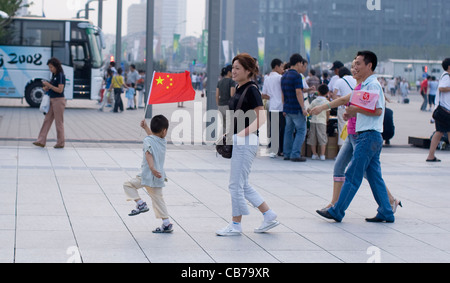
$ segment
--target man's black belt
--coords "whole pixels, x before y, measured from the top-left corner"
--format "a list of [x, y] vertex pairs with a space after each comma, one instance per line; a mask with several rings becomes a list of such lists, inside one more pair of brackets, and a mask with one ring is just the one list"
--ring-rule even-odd
[[375, 130], [365, 130], [367, 131], [363, 131], [357, 132], [358, 135], [369, 132], [378, 132]]

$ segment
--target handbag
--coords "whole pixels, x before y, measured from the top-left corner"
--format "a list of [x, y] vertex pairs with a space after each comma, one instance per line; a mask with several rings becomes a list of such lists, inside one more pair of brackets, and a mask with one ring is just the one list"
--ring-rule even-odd
[[45, 115], [49, 112], [50, 106], [50, 96], [48, 94], [44, 94], [40, 106], [40, 111]]
[[[228, 138], [226, 134], [224, 134], [216, 143], [216, 149], [217, 153], [221, 155], [223, 158], [230, 159], [232, 158], [233, 144], [232, 140]], [[236, 111], [241, 109], [245, 96], [248, 90], [252, 85], [248, 85], [250, 86], [247, 86], [240, 98], [236, 109], [234, 110]]]

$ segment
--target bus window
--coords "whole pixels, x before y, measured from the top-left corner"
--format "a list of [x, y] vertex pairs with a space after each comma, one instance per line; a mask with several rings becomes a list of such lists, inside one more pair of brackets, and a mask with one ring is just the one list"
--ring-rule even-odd
[[64, 22], [57, 22], [31, 21], [23, 21], [23, 40], [22, 44], [26, 46], [41, 46], [52, 47], [52, 41], [64, 41]]
[[21, 31], [21, 27], [20, 29], [21, 23], [17, 21], [12, 21], [9, 25], [5, 27], [3, 31], [0, 32], [0, 45], [20, 45], [21, 43], [21, 35], [20, 37]]

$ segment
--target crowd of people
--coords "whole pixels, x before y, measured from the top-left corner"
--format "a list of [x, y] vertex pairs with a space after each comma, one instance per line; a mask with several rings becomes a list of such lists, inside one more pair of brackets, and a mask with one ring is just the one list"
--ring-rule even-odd
[[125, 98], [127, 98], [127, 106], [126, 110], [135, 110], [138, 108], [145, 108], [144, 94], [145, 92], [145, 71], [141, 70], [137, 70], [135, 64], [130, 64], [128, 72], [124, 74], [122, 67], [117, 69], [115, 62], [110, 62], [105, 74], [99, 102], [100, 106], [98, 110], [103, 111], [105, 106], [113, 108], [110, 112], [118, 113], [124, 111], [124, 106], [122, 96], [125, 89]]
[[[220, 236], [237, 236], [242, 234], [242, 217], [249, 214], [248, 201], [262, 213], [262, 224], [253, 232], [264, 233], [279, 225], [278, 215], [249, 182], [249, 175], [258, 150], [260, 129], [268, 120], [279, 127], [269, 127], [278, 131], [271, 133], [271, 148], [274, 154], [295, 162], [303, 162], [307, 159], [301, 155], [301, 148], [306, 139], [308, 127], [307, 121], [310, 116], [309, 134], [306, 142], [313, 147], [319, 146], [319, 151], [313, 151], [312, 159], [324, 160], [324, 147], [327, 142], [326, 123], [332, 109], [337, 109], [340, 149], [335, 161], [333, 177], [333, 192], [331, 202], [323, 208], [316, 211], [322, 217], [339, 222], [343, 220], [345, 213], [362, 182], [363, 178], [367, 179], [378, 206], [376, 217], [366, 218], [366, 222], [395, 222], [394, 212], [403, 204], [393, 196], [382, 178], [380, 158], [383, 142], [392, 127], [392, 112], [386, 106], [386, 99], [383, 85], [374, 73], [378, 63], [377, 55], [370, 51], [358, 51], [349, 70], [339, 61], [334, 62], [331, 70], [334, 74], [329, 81], [327, 75], [317, 77], [312, 69], [305, 78], [308, 62], [299, 54], [293, 54], [287, 63], [275, 58], [271, 63], [272, 71], [266, 76], [261, 92], [254, 77], [260, 72], [256, 60], [245, 52], [236, 56], [231, 67], [225, 67], [222, 72], [222, 78], [217, 84], [216, 101], [221, 112], [231, 111], [233, 120], [226, 121], [224, 130], [231, 138], [233, 147], [231, 161], [229, 188], [231, 199], [231, 220], [227, 226], [215, 232]], [[140, 125], [149, 136], [144, 139], [143, 148], [142, 174], [124, 183], [125, 195], [137, 205], [129, 215], [134, 216], [150, 211], [147, 205], [141, 198], [136, 190], [146, 188], [151, 198], [156, 217], [162, 219], [162, 226], [155, 228], [154, 233], [171, 233], [173, 229], [163, 196], [163, 189], [166, 179], [164, 167], [169, 120], [161, 115], [154, 116], [149, 127], [143, 120]], [[450, 134], [450, 57], [442, 61], [443, 73], [438, 82], [432, 77], [421, 83], [420, 91], [424, 97], [424, 112], [430, 96], [436, 100], [433, 115], [437, 131], [433, 136], [427, 162], [440, 162], [435, 153], [437, 145], [445, 133]], [[56, 148], [65, 148], [63, 116], [65, 104], [64, 90], [65, 86], [64, 72], [58, 59], [53, 58], [46, 62], [52, 74], [51, 81], [42, 83], [50, 98], [50, 106], [37, 140], [33, 144], [39, 147], [45, 147], [47, 135], [52, 123], [56, 120], [57, 140]], [[122, 89], [137, 89], [142, 79], [132, 64], [125, 81], [121, 69], [116, 70], [113, 63], [107, 72], [106, 91], [114, 94], [114, 112], [123, 111], [124, 107], [121, 99]], [[352, 98], [359, 92], [363, 92], [365, 101], [374, 105], [373, 109], [365, 108]], [[135, 91], [129, 98], [128, 110], [136, 109]], [[103, 96], [106, 102], [113, 94]]]

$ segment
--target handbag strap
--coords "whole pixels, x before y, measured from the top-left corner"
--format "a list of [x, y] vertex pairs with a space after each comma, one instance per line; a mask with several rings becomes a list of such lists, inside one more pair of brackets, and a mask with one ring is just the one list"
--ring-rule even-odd
[[236, 109], [235, 110], [235, 111], [240, 110], [243, 104], [244, 99], [249, 88], [253, 86], [252, 85], [251, 83], [250, 85], [246, 87], [243, 93], [240, 98]]

